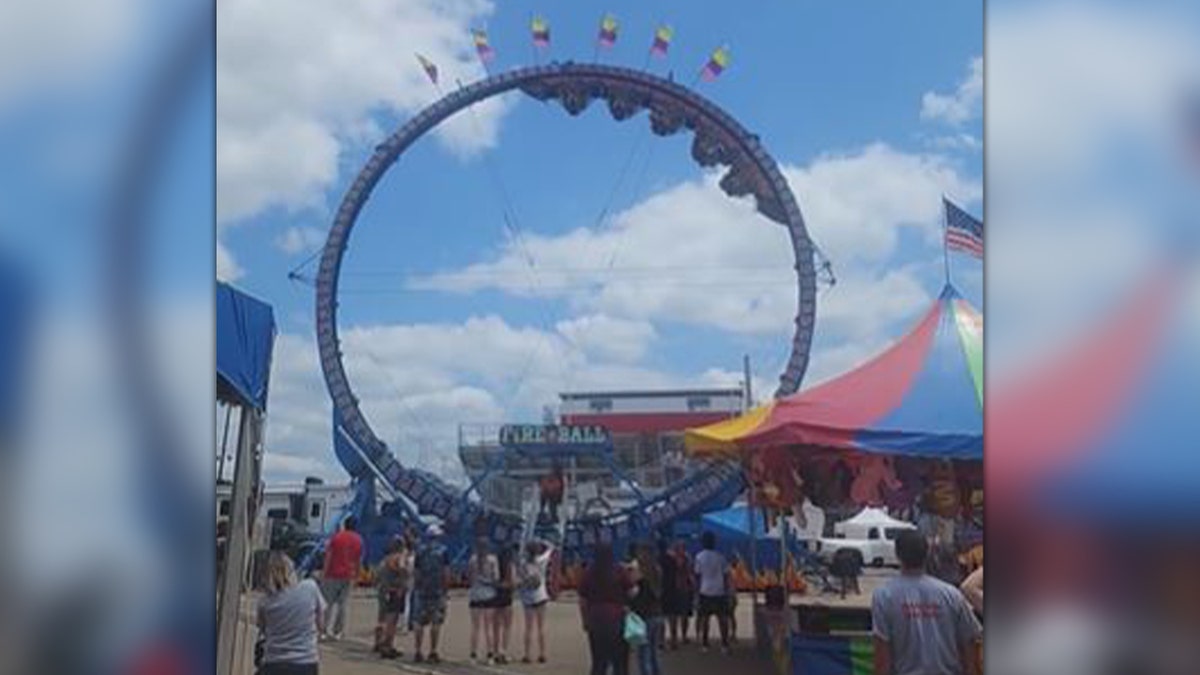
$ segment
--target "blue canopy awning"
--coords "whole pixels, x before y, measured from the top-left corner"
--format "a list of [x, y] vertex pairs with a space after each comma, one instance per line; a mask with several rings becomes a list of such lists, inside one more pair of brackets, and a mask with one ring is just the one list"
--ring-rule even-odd
[[218, 280], [216, 291], [216, 358], [218, 399], [224, 402], [250, 406], [262, 412], [266, 409], [272, 352], [276, 329], [272, 307]]

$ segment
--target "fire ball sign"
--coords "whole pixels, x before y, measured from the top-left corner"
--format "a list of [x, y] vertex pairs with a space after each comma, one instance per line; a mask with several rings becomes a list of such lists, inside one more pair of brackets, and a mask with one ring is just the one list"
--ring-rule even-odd
[[500, 444], [507, 447], [554, 446], [590, 446], [603, 447], [611, 444], [611, 438], [607, 429], [596, 425], [507, 425], [500, 428], [499, 438]]

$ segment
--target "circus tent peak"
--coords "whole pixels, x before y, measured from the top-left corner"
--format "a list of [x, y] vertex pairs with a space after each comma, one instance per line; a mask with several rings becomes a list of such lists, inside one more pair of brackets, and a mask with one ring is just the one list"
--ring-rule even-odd
[[735, 419], [687, 431], [688, 450], [696, 454], [731, 452], [739, 449], [787, 446], [811, 446], [874, 453], [960, 459], [981, 459], [983, 450], [983, 426], [982, 315], [948, 283], [913, 328], [881, 353], [848, 372], [804, 391], [776, 400]]

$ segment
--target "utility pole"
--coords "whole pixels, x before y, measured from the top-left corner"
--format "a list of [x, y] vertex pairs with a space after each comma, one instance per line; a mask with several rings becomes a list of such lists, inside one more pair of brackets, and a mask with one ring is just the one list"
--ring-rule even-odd
[[744, 372], [744, 390], [745, 402], [744, 407], [746, 411], [753, 407], [753, 397], [751, 379], [751, 375], [750, 358], [748, 354], [744, 354], [743, 362]]

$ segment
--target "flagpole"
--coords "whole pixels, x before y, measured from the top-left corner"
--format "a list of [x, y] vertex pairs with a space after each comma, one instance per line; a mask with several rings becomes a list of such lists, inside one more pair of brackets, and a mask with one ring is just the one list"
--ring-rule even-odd
[[[600, 43], [600, 34], [598, 31], [594, 43], [593, 58], [593, 62], [599, 63]], [[602, 14], [600, 23], [601, 27], [603, 31], [603, 24], [604, 20], [607, 16], [607, 14]]]
[[951, 275], [949, 259], [948, 244], [948, 210], [947, 206], [948, 202], [946, 197], [943, 193], [942, 197], [943, 203], [943, 251], [944, 263], [945, 285], [951, 285]]
[[[538, 47], [535, 41], [531, 41], [531, 52], [533, 59], [534, 66], [540, 65], [538, 55]], [[534, 16], [533, 10], [531, 10], [529, 14], [529, 25], [532, 39], [536, 41], [536, 36], [532, 36], [532, 27]]]

